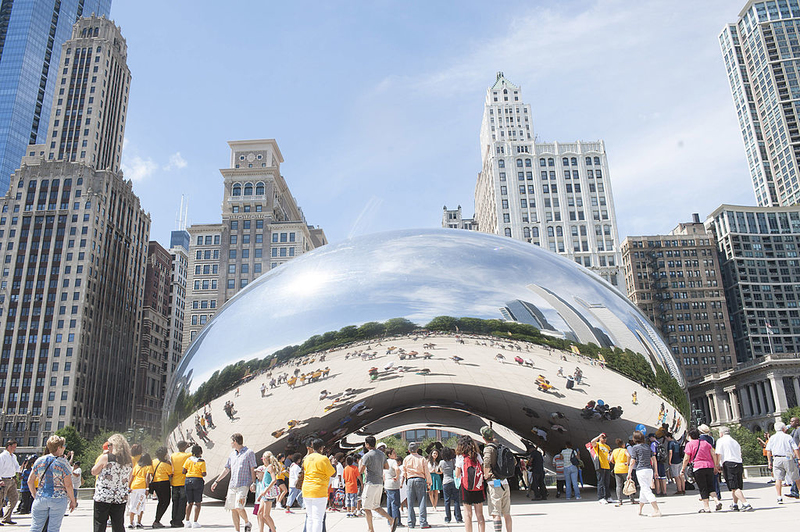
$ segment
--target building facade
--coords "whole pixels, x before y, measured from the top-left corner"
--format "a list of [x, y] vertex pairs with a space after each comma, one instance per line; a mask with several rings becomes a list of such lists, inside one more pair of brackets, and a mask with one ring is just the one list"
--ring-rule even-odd
[[170, 334], [170, 306], [172, 266], [172, 255], [157, 242], [150, 241], [148, 247], [141, 333], [138, 358], [135, 369], [135, 381], [132, 422], [135, 427], [152, 431], [160, 427], [162, 409], [166, 384]]
[[[0, 364], [0, 395], [3, 417], [3, 439], [14, 438], [24, 443], [23, 452], [37, 452], [54, 430], [72, 424], [83, 434], [122, 427], [131, 422], [136, 364], [139, 350], [150, 221], [128, 181], [114, 168], [98, 168], [101, 158], [84, 157], [73, 162], [72, 151], [65, 148], [51, 159], [40, 154], [24, 157], [20, 168], [14, 173], [10, 189], [0, 201], [0, 253], [4, 264], [0, 278], [0, 313], [4, 330]], [[117, 27], [105, 18], [81, 19], [73, 28], [73, 39], [63, 46], [72, 53], [62, 55], [58, 85], [88, 92], [93, 82], [74, 70], [72, 58], [100, 49], [101, 64], [124, 59], [125, 42]], [[114, 141], [121, 145], [124, 128], [123, 100], [116, 100], [116, 106], [98, 105], [116, 118], [111, 122], [119, 132]], [[88, 100], [73, 98], [62, 114], [88, 116]], [[113, 93], [127, 92], [129, 74], [114, 77], [125, 89], [116, 88]], [[98, 37], [82, 37], [83, 29], [96, 28]], [[97, 147], [103, 146], [109, 154], [117, 151], [101, 141]], [[117, 64], [117, 72], [128, 73], [125, 64]], [[54, 108], [62, 95], [54, 94]], [[62, 138], [58, 133], [47, 138]]]
[[622, 242], [622, 261], [628, 298], [647, 315], [666, 340], [674, 357], [678, 362], [688, 382], [698, 381], [709, 374], [731, 369], [736, 362], [720, 268], [717, 262], [716, 242], [695, 213], [693, 222], [679, 224], [669, 235], [629, 236]]
[[106, 17], [110, 16], [111, 0], [62, 0], [51, 2], [44, 2], [32, 0], [4, 0], [0, 5], [0, 116], [0, 194], [4, 194], [9, 188], [11, 174], [19, 167], [22, 157], [28, 153], [28, 145], [43, 142], [48, 129], [53, 99], [62, 70], [58, 68], [61, 62], [62, 44], [72, 36], [73, 25], [81, 16], [94, 14]]
[[565, 256], [590, 269], [624, 292], [624, 279], [621, 273], [621, 258], [613, 198], [604, 143], [598, 142], [549, 143], [537, 142], [534, 134], [531, 106], [523, 102], [520, 88], [498, 73], [495, 84], [487, 90], [480, 136], [482, 163], [475, 190], [475, 220], [480, 231], [502, 235], [529, 242]]
[[458, 205], [457, 209], [448, 209], [444, 205], [443, 210], [442, 227], [447, 228], [473, 230], [478, 230], [478, 225], [474, 218], [464, 218], [462, 214], [462, 209], [461, 205]]
[[189, 226], [190, 244], [183, 346], [184, 352], [202, 328], [229, 299], [263, 273], [328, 242], [322, 229], [308, 225], [302, 212], [291, 194], [280, 169], [283, 158], [275, 139], [228, 142], [231, 152], [230, 168], [220, 170], [223, 178], [222, 222], [215, 224], [199, 224]]
[[190, 234], [184, 229], [172, 231], [170, 240], [171, 268], [169, 310], [169, 335], [167, 349], [167, 359], [164, 369], [166, 374], [165, 385], [169, 382], [181, 359], [183, 346], [183, 331], [185, 316], [187, 290]]
[[800, 207], [753, 207], [722, 205], [711, 214], [705, 223], [716, 244], [731, 324], [731, 332], [738, 361], [743, 363], [769, 354], [800, 353], [800, 310], [797, 305], [800, 298], [800, 259], [797, 254], [800, 247]]
[[797, 77], [800, 72], [800, 47], [797, 42], [800, 31], [800, 2], [796, 0], [749, 0], [741, 11], [736, 22], [728, 25], [722, 30], [719, 39], [742, 135], [758, 206], [781, 206], [797, 204], [800, 200], [800, 167], [800, 129], [797, 124], [800, 113], [800, 86]]
[[768, 354], [758, 359], [746, 362], [733, 369], [705, 376], [703, 380], [689, 387], [693, 421], [698, 419], [713, 426], [717, 426], [729, 423], [737, 423], [755, 432], [770, 431], [774, 422], [781, 419], [781, 414], [790, 408], [800, 406], [800, 359], [797, 354]]

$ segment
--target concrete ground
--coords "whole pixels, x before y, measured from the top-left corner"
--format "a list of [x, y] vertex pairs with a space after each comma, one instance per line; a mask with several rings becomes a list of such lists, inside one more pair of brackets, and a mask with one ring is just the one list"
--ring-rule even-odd
[[[764, 478], [745, 480], [745, 495], [756, 510], [751, 513], [733, 512], [728, 509], [731, 502], [730, 493], [723, 489], [723, 511], [701, 516], [697, 512], [701, 507], [697, 491], [681, 496], [669, 495], [658, 499], [664, 518], [654, 519], [637, 516], [638, 505], [625, 504], [621, 507], [598, 504], [595, 490], [587, 489], [582, 491], [582, 501], [568, 501], [554, 498], [554, 490], [550, 490], [551, 498], [546, 501], [531, 502], [518, 492], [513, 492], [512, 511], [514, 529], [518, 531], [533, 530], [537, 527], [557, 525], [561, 530], [574, 530], [592, 524], [600, 530], [663, 530], [665, 526], [675, 530], [702, 527], [711, 530], [754, 530], [767, 524], [770, 529], [793, 529], [796, 525], [800, 501], [785, 497], [783, 505], [777, 505], [775, 487]], [[201, 512], [200, 521], [206, 531], [233, 531], [230, 514], [224, 510], [221, 501], [208, 499]], [[62, 530], [69, 532], [84, 532], [92, 529], [92, 502], [80, 501], [78, 509], [63, 521]], [[367, 526], [363, 518], [346, 518], [343, 513], [327, 512], [327, 530], [332, 532], [367, 531]], [[279, 532], [302, 531], [304, 518], [302, 509], [291, 515], [278, 511], [272, 514]], [[434, 530], [463, 530], [463, 525], [445, 524], [443, 507], [441, 501], [436, 512], [429, 511], [429, 522]], [[16, 516], [17, 525], [3, 530], [29, 530], [30, 516]], [[156, 505], [154, 501], [148, 501], [143, 522], [150, 529]], [[378, 517], [374, 527], [376, 532], [388, 530], [386, 522]], [[254, 532], [258, 530], [255, 516], [251, 516]], [[668, 492], [673, 494], [675, 486], [669, 485]], [[403, 524], [407, 523], [407, 516], [402, 515]], [[493, 529], [488, 523], [487, 532]]]

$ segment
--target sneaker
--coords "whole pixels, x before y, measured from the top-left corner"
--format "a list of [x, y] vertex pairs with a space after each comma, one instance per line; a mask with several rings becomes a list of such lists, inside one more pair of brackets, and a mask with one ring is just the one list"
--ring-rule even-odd
[[9, 519], [8, 520], [4, 520], [1, 522], [5, 525], [14, 525], [18, 524], [16, 522]]
[[419, 527], [422, 529], [427, 529], [431, 528], [431, 525], [430, 524], [426, 524]]
[[737, 504], [733, 504], [731, 505], [730, 506], [730, 510], [733, 511], [738, 511], [740, 510]]
[[159, 521], [155, 521], [152, 525], [153, 530], [154, 529], [163, 528], [166, 527], [161, 523]]
[[609, 502], [605, 499], [600, 499], [598, 502], [603, 505], [609, 504], [607, 503]]
[[783, 499], [782, 497], [778, 497], [777, 500], [777, 504], [783, 504]]
[[136, 529], [142, 529], [145, 527], [141, 524], [143, 523], [137, 523], [136, 525]]
[[252, 528], [252, 524], [248, 521], [245, 525], [244, 527], [244, 531], [247, 532], [251, 532]]
[[201, 528], [201, 524], [195, 521], [192, 525], [193, 528]]
[[741, 511], [746, 512], [750, 512], [754, 511], [754, 509], [750, 504], [746, 504], [742, 506]]
[[718, 502], [715, 507], [716, 512], [717, 511], [721, 511], [723, 506], [721, 502]]
[[135, 527], [136, 526], [132, 523], [130, 524], [129, 524], [127, 528], [130, 529], [134, 529]]
[[294, 513], [293, 511], [287, 508], [285, 511], [286, 514], [290, 514]]

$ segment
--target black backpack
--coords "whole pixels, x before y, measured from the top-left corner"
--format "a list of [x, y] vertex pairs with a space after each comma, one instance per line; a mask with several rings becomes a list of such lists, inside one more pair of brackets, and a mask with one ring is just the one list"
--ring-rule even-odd
[[510, 449], [499, 443], [490, 443], [488, 444], [496, 449], [496, 463], [491, 465], [493, 474], [496, 478], [501, 480], [510, 478], [515, 476], [517, 461]]
[[655, 454], [657, 462], [662, 463], [666, 462], [668, 459], [668, 454], [666, 446], [664, 444], [663, 440], [660, 439], [656, 441], [656, 450]]

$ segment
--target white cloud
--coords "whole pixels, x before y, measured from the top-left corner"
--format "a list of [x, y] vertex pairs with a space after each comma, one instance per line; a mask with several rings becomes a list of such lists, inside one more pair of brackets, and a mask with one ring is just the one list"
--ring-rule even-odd
[[159, 169], [159, 165], [150, 158], [145, 158], [138, 156], [129, 156], [131, 157], [126, 157], [121, 166], [125, 177], [132, 180], [134, 182], [140, 182], [146, 179]]
[[188, 163], [182, 156], [180, 152], [176, 152], [170, 156], [168, 164], [164, 166], [164, 170], [169, 171], [175, 169], [182, 169], [186, 167]]

